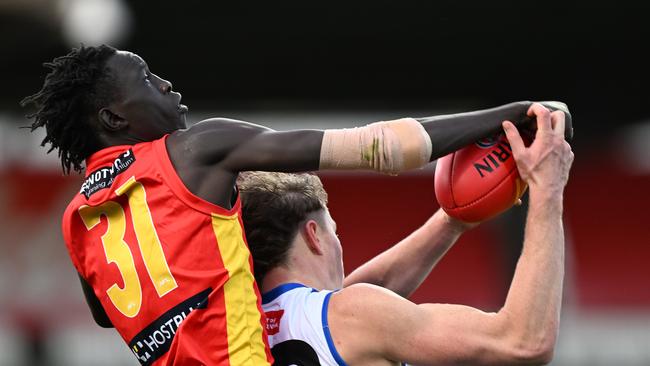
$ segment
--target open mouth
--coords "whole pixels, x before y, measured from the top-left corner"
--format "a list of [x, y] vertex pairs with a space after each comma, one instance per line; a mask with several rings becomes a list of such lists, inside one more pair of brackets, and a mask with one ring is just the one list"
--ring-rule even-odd
[[183, 104], [179, 104], [178, 107], [178, 109], [179, 113], [183, 114], [188, 112], [188, 108], [187, 106]]

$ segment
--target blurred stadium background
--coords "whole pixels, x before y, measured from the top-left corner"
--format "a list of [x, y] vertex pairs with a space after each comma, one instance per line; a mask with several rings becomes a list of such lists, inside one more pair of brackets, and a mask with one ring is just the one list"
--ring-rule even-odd
[[[61, 240], [59, 224], [63, 209], [80, 184], [80, 176], [63, 177], [57, 157], [38, 147], [43, 134], [17, 128], [27, 123], [18, 101], [39, 89], [45, 72], [40, 63], [66, 53], [71, 46], [104, 42], [139, 53], [156, 73], [172, 81], [189, 106], [191, 123], [211, 115], [249, 120], [278, 129], [353, 126], [401, 116], [421, 116], [485, 108], [517, 100], [563, 100], [573, 111], [576, 134], [573, 145], [576, 159], [566, 194], [567, 271], [562, 325], [554, 365], [650, 365], [650, 100], [647, 50], [650, 38], [647, 16], [650, 9], [642, 2], [544, 1], [534, 5], [517, 2], [427, 2], [368, 0], [349, 2], [238, 2], [90, 0], [0, 0], [0, 203], [0, 365], [133, 365], [137, 363], [115, 332], [95, 326], [83, 300], [78, 281]], [[399, 178], [369, 174], [321, 173], [330, 197], [332, 214], [338, 222], [349, 271], [409, 233], [436, 210], [432, 166]], [[520, 248], [524, 210], [519, 207], [465, 235], [413, 297], [416, 302], [457, 302], [495, 311], [503, 302]]]

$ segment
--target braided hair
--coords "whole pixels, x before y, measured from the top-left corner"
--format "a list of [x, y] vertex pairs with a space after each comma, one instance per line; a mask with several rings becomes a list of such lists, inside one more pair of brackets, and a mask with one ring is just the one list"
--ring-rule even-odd
[[107, 105], [115, 96], [114, 78], [106, 67], [106, 62], [117, 50], [107, 44], [95, 47], [86, 47], [82, 45], [69, 53], [43, 65], [50, 70], [40, 91], [23, 99], [20, 103], [23, 108], [31, 104], [37, 110], [26, 117], [33, 120], [31, 126], [26, 126], [32, 132], [40, 127], [45, 127], [46, 135], [40, 146], [51, 145], [47, 153], [57, 149], [64, 173], [68, 175], [71, 169], [81, 173], [83, 160], [102, 147], [95, 133], [96, 129], [91, 122], [100, 108]]

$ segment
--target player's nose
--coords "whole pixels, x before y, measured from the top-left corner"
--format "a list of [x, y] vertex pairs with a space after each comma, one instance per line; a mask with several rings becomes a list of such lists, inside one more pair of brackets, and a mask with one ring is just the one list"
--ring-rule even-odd
[[166, 80], [162, 79], [161, 87], [161, 91], [165, 94], [170, 93], [172, 90], [172, 83]]

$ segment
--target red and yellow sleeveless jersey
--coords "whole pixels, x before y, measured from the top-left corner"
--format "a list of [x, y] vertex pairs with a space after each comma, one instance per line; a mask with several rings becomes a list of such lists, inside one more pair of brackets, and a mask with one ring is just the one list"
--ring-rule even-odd
[[233, 208], [228, 210], [198, 198], [187, 189], [177, 174], [169, 158], [164, 138], [155, 141], [128, 146], [114, 146], [95, 153], [87, 161], [87, 173], [80, 191], [65, 210], [62, 226], [64, 238], [72, 261], [78, 272], [91, 285], [112, 323], [142, 365], [268, 365], [272, 364], [259, 292], [252, 273], [252, 259], [245, 239], [239, 197]]

